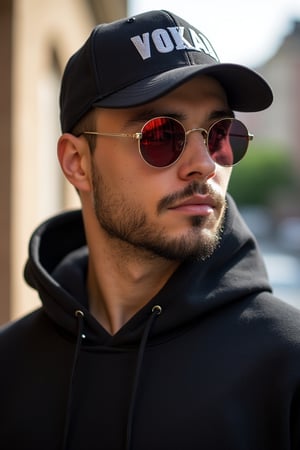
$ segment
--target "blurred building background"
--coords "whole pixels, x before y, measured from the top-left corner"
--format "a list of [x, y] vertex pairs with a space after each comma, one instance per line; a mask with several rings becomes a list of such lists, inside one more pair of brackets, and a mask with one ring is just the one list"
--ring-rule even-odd
[[[62, 210], [80, 206], [73, 190], [63, 179], [56, 158], [56, 142], [60, 132], [58, 118], [58, 97], [61, 75], [68, 58], [85, 40], [96, 23], [114, 20], [127, 15], [128, 7], [126, 0], [16, 0], [1, 0], [0, 5], [0, 55], [1, 59], [0, 108], [1, 163], [0, 168], [0, 229], [1, 233], [0, 250], [0, 324], [20, 316], [36, 307], [39, 303], [35, 293], [23, 282], [23, 269], [27, 256], [28, 240], [34, 228], [44, 219]], [[288, 238], [295, 233], [294, 249], [298, 241], [300, 250], [300, 232], [297, 224], [300, 219], [299, 203], [300, 187], [300, 141], [298, 137], [300, 126], [300, 23], [295, 21], [291, 34], [287, 36], [271, 59], [257, 69], [268, 79], [276, 94], [274, 105], [267, 112], [247, 117], [247, 124], [260, 136], [253, 151], [256, 155], [273, 151], [274, 146], [278, 149], [279, 165], [283, 154], [291, 164], [287, 169], [293, 181], [292, 186], [282, 185], [282, 189], [260, 202], [260, 208], [271, 208], [278, 233], [287, 233]], [[278, 175], [269, 162], [262, 179], [267, 187], [267, 175], [276, 181]], [[258, 179], [252, 171], [246, 193], [253, 191]], [[263, 229], [261, 215], [256, 215], [251, 224], [256, 224], [258, 233]], [[253, 197], [238, 199], [243, 206], [253, 207]], [[240, 189], [236, 188], [237, 179], [232, 181], [232, 191], [239, 193]], [[288, 224], [290, 228], [279, 228], [282, 223]], [[265, 226], [265, 233], [272, 233], [270, 227]]]
[[[274, 100], [272, 106], [264, 112], [247, 115], [243, 117], [250, 129], [255, 131], [254, 149], [261, 153], [272, 156], [274, 160], [277, 156], [280, 172], [272, 173], [272, 166], [264, 166], [259, 159], [260, 155], [256, 153], [257, 162], [264, 168], [265, 188], [268, 189], [269, 178], [272, 191], [273, 198], [268, 199], [273, 211], [278, 218], [287, 215], [300, 216], [300, 141], [299, 137], [300, 123], [300, 21], [295, 19], [291, 25], [289, 34], [285, 36], [274, 55], [261, 66], [256, 68], [270, 83], [274, 92]], [[288, 180], [283, 180], [285, 170], [288, 170]], [[276, 191], [276, 185], [280, 187]], [[300, 247], [300, 236], [298, 246]], [[284, 190], [281, 184], [285, 186]]]
[[230, 189], [233, 195], [239, 204], [242, 214], [259, 241], [267, 267], [274, 291], [277, 296], [300, 308], [300, 141], [299, 137], [300, 123], [300, 21], [296, 19], [291, 22], [290, 30], [279, 45], [274, 54], [262, 65], [256, 68], [271, 84], [274, 94], [274, 102], [268, 110], [253, 114], [240, 114], [249, 128], [254, 132], [255, 138], [244, 161], [233, 170]]

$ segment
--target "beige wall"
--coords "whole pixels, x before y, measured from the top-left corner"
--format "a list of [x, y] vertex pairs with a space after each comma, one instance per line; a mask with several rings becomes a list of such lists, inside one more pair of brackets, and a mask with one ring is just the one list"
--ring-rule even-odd
[[0, 245], [0, 317], [2, 321], [7, 319], [9, 315], [10, 281], [10, 240], [11, 218], [10, 210], [11, 192], [10, 188], [11, 182], [11, 75], [11, 63], [12, 41], [11, 37], [12, 29], [12, 4], [10, 0], [3, 0], [0, 4], [0, 59], [1, 63], [0, 104], [0, 154], [1, 158], [0, 171], [0, 232], [1, 232]]

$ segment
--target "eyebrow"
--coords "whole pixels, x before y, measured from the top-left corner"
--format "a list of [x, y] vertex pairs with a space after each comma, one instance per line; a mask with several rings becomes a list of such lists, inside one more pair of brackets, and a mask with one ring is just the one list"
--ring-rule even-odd
[[235, 116], [233, 110], [229, 109], [226, 109], [222, 110], [218, 110], [214, 111], [209, 115], [209, 119], [211, 120], [215, 119], [230, 118], [234, 118]]
[[[153, 118], [158, 117], [170, 117], [176, 119], [181, 122], [187, 119], [187, 115], [182, 113], [166, 110], [150, 109], [146, 109], [138, 112], [127, 120], [125, 124], [125, 127], [134, 125], [143, 124]], [[230, 108], [226, 109], [215, 110], [210, 113], [207, 119], [209, 121], [216, 120], [229, 117], [234, 118], [235, 117], [234, 112]]]
[[186, 115], [185, 114], [172, 111], [173, 112], [166, 110], [150, 109], [146, 109], [136, 113], [126, 121], [126, 125], [128, 125], [144, 123], [153, 118], [158, 117], [169, 117], [182, 121], [186, 119]]

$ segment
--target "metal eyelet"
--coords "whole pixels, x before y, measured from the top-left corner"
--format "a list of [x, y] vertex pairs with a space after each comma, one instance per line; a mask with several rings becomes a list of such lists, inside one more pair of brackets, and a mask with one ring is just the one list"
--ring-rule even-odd
[[84, 315], [83, 311], [79, 310], [75, 310], [75, 317], [81, 317], [79, 316], [84, 317]]
[[156, 313], [156, 315], [160, 315], [162, 312], [162, 307], [159, 305], [155, 305], [154, 307], [153, 305], [152, 312], [152, 313]]

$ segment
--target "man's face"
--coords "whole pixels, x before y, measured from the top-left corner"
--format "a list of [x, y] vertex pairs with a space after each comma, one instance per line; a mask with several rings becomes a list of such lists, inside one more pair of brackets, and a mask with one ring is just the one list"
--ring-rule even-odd
[[[180, 261], [190, 257], [204, 259], [211, 255], [218, 243], [225, 210], [225, 196], [230, 176], [231, 169], [218, 166], [210, 157], [200, 132], [194, 132], [188, 135], [185, 149], [180, 159], [172, 166], [165, 168], [154, 168], [145, 163], [139, 154], [137, 141], [130, 138], [99, 136], [92, 160], [93, 193], [94, 211], [100, 227], [107, 233], [108, 237], [133, 250], [138, 250], [152, 257], [157, 255], [167, 259]], [[226, 117], [231, 114], [224, 91], [216, 81], [207, 77], [199, 77], [188, 82], [160, 99], [139, 107], [119, 110], [100, 109], [97, 114], [96, 130], [101, 132], [122, 133], [132, 134], [140, 131], [145, 121], [158, 116], [170, 116], [176, 118], [182, 122], [186, 130], [201, 127], [207, 129], [219, 118]]]

